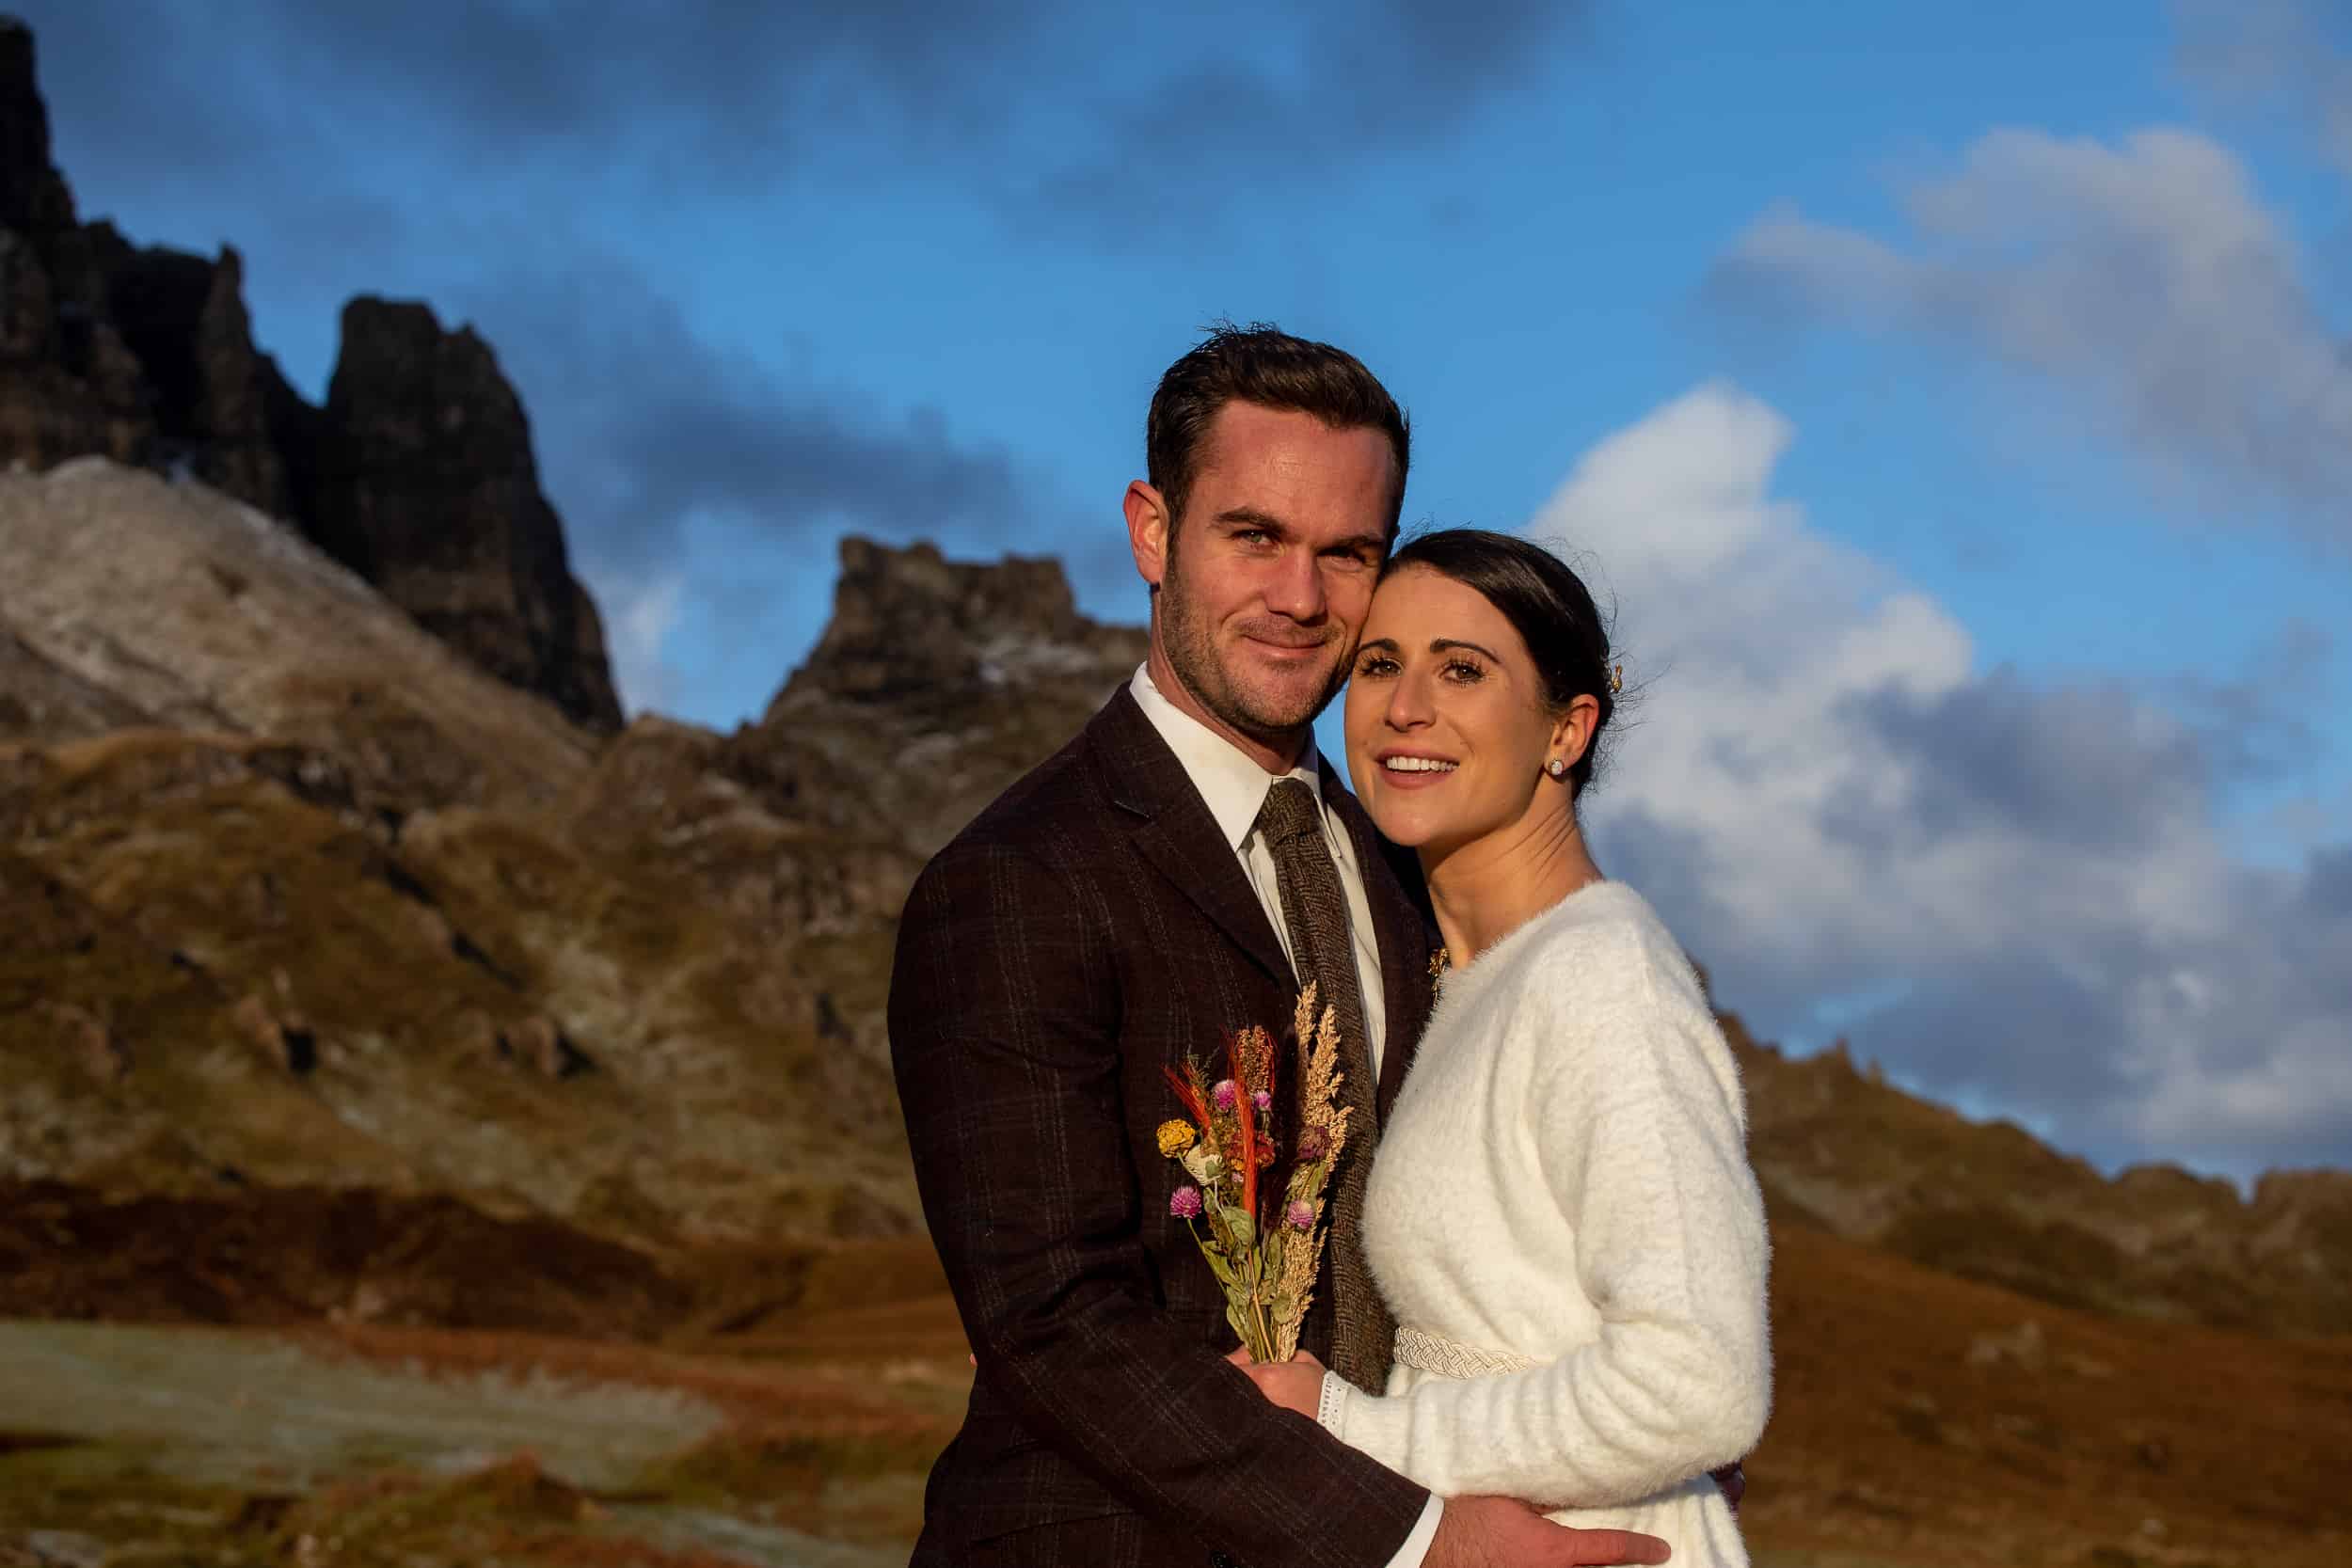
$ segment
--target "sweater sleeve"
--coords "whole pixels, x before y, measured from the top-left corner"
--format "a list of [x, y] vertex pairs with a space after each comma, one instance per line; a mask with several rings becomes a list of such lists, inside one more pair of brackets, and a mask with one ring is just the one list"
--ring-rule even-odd
[[1426, 1379], [1400, 1397], [1374, 1397], [1329, 1379], [1322, 1417], [1335, 1435], [1439, 1495], [1503, 1494], [1551, 1508], [1609, 1506], [1633, 1501], [1745, 1455], [1763, 1430], [1771, 1382], [1765, 1299], [1768, 1253], [1760, 1196], [1747, 1162], [1736, 1069], [1709, 1013], [1637, 960], [1598, 996], [1588, 993], [1589, 962], [1573, 996], [1557, 988], [1521, 1007], [1504, 1049], [1541, 1053], [1531, 1105], [1544, 1181], [1573, 1236], [1577, 1282], [1601, 1316], [1600, 1334], [1536, 1370], [1464, 1380]]

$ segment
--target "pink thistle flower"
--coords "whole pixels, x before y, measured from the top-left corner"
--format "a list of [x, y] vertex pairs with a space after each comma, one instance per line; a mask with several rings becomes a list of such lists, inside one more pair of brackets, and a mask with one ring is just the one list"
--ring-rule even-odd
[[1273, 1101], [1270, 1092], [1263, 1088], [1252, 1092], [1252, 1102], [1260, 1113], [1270, 1113]]
[[1225, 1079], [1216, 1084], [1212, 1091], [1214, 1103], [1219, 1110], [1232, 1110], [1235, 1108], [1239, 1094], [1239, 1086], [1232, 1079]]
[[1170, 1194], [1169, 1212], [1172, 1216], [1187, 1220], [1199, 1217], [1203, 1212], [1202, 1194], [1195, 1187], [1188, 1184], [1177, 1188]]
[[1328, 1151], [1328, 1139], [1325, 1129], [1319, 1125], [1310, 1125], [1302, 1131], [1297, 1142], [1297, 1159], [1311, 1163], [1323, 1159]]
[[1315, 1217], [1313, 1205], [1305, 1199], [1290, 1202], [1285, 1212], [1285, 1223], [1293, 1229], [1303, 1232], [1311, 1230]]

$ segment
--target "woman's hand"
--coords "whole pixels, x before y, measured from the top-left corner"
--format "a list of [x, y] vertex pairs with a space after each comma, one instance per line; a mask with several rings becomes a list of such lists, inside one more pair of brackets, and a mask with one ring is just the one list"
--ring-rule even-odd
[[1225, 1358], [1248, 1375], [1262, 1394], [1277, 1405], [1313, 1419], [1318, 1418], [1325, 1367], [1310, 1353], [1300, 1351], [1294, 1361], [1283, 1363], [1255, 1363], [1247, 1348], [1238, 1348]]

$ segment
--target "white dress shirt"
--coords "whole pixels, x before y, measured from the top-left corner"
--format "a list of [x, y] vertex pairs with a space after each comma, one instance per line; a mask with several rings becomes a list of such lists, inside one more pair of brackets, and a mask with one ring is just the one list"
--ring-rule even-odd
[[[1256, 820], [1271, 786], [1282, 777], [1304, 781], [1321, 807], [1324, 833], [1344, 891], [1365, 1019], [1368, 1054], [1375, 1080], [1379, 1072], [1387, 1023], [1380, 959], [1360, 869], [1347, 826], [1324, 800], [1313, 745], [1286, 775], [1273, 775], [1200, 721], [1176, 706], [1157, 688], [1145, 665], [1138, 667], [1129, 689], [1141, 710], [1176, 756], [1237, 857], [1285, 954], [1296, 970], [1270, 846], [1256, 830]], [[1443, 1501], [1433, 1494], [1414, 1528], [1386, 1568], [1421, 1568], [1438, 1526]]]
[[1315, 752], [1311, 743], [1298, 764], [1283, 775], [1273, 775], [1198, 719], [1177, 707], [1155, 686], [1146, 667], [1138, 667], [1130, 689], [1147, 718], [1174, 752], [1236, 855], [1285, 955], [1297, 970], [1271, 848], [1255, 822], [1273, 785], [1282, 778], [1303, 781], [1321, 808], [1325, 840], [1332, 855], [1345, 896], [1365, 1019], [1369, 1057], [1376, 1078], [1385, 1038], [1385, 1002], [1379, 956], [1361, 875], [1346, 824], [1323, 800]]

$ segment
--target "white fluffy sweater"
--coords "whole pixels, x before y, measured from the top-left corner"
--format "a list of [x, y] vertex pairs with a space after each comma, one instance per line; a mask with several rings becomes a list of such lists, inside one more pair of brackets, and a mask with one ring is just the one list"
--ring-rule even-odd
[[1327, 1378], [1322, 1418], [1334, 1434], [1441, 1496], [1495, 1493], [1554, 1507], [1562, 1523], [1638, 1528], [1669, 1540], [1677, 1568], [1746, 1563], [1730, 1510], [1705, 1472], [1746, 1454], [1762, 1431], [1771, 1398], [1766, 1311], [1768, 1248], [1760, 1197], [1744, 1152], [1744, 1106], [1735, 1066], [1688, 960], [1645, 900], [1623, 884], [1600, 881], [1579, 891], [1449, 975], [1380, 1143], [1365, 1199], [1367, 1257], [1401, 1325], [1469, 1347], [1538, 1363], [1532, 1370], [1454, 1378], [1399, 1365], [1383, 1398]]

